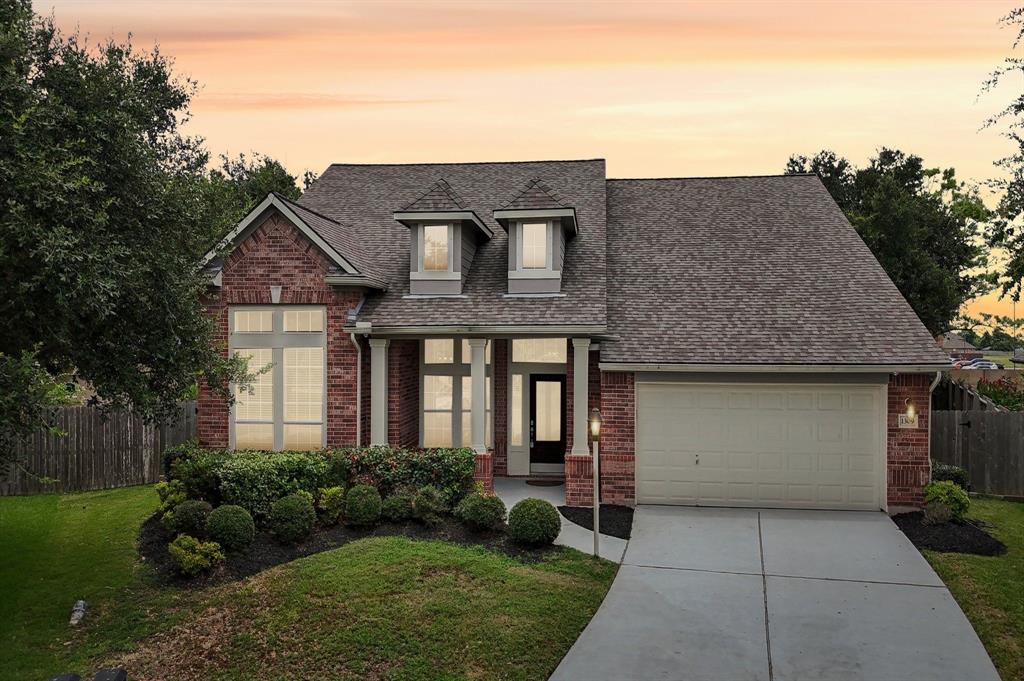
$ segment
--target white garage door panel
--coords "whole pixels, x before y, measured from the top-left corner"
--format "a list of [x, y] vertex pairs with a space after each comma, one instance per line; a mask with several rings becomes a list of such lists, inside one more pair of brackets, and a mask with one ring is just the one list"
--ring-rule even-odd
[[882, 392], [878, 386], [797, 386], [695, 385], [664, 383], [638, 383], [636, 413], [637, 462], [636, 467], [637, 500], [641, 503], [876, 509], [880, 507]]

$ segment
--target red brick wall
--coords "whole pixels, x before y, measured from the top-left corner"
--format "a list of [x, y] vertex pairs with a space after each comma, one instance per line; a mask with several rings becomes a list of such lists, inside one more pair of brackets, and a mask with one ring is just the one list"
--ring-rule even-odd
[[[206, 302], [207, 311], [216, 319], [219, 329], [218, 338], [227, 352], [228, 306], [246, 304], [272, 304], [270, 286], [282, 286], [280, 303], [325, 305], [327, 312], [327, 444], [334, 447], [355, 445], [358, 417], [355, 406], [357, 354], [348, 334], [342, 331], [348, 311], [358, 305], [361, 293], [357, 290], [332, 288], [323, 282], [329, 264], [319, 250], [285, 219], [275, 214], [268, 218], [226, 258], [222, 276], [222, 285]], [[224, 447], [228, 446], [228, 407], [224, 400], [218, 399], [201, 381], [198, 400], [198, 437], [203, 446]]]
[[388, 346], [388, 444], [394, 446], [417, 447], [419, 443], [419, 341], [412, 339], [392, 339]]
[[[890, 506], [918, 506], [923, 504], [923, 487], [928, 483], [930, 476], [929, 445], [929, 426], [930, 410], [929, 387], [934, 376], [929, 374], [905, 374], [890, 377], [888, 388], [887, 421], [887, 456], [888, 502]], [[914, 429], [901, 429], [898, 425], [899, 414], [906, 413], [908, 397], [918, 413], [918, 427]]]
[[489, 450], [484, 453], [476, 453], [475, 464], [474, 481], [482, 482], [486, 491], [493, 492], [494, 488], [493, 484], [494, 468], [494, 457], [493, 450]]
[[501, 476], [507, 475], [507, 452], [508, 434], [507, 429], [508, 407], [508, 380], [507, 371], [508, 347], [509, 341], [504, 339], [498, 339], [491, 342], [494, 344], [492, 362], [494, 396], [492, 405], [493, 415], [493, 437], [494, 443], [493, 474]]

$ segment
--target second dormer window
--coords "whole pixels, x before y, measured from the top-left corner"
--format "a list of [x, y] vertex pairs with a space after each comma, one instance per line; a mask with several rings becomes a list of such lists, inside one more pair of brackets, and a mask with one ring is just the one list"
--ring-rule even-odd
[[522, 268], [527, 269], [543, 269], [548, 267], [548, 225], [546, 221], [536, 223], [522, 223]]
[[428, 224], [423, 226], [423, 271], [432, 272], [443, 272], [449, 270], [449, 253], [450, 249], [449, 234], [449, 224]]

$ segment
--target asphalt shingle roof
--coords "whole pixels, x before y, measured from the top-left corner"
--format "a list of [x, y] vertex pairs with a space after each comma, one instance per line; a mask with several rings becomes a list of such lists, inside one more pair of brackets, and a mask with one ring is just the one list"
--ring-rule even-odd
[[414, 211], [459, 211], [467, 209], [467, 205], [444, 179], [440, 179], [422, 195], [414, 201], [403, 207], [403, 210]]
[[[336, 222], [353, 227], [350, 233], [363, 250], [363, 261], [373, 264], [378, 277], [388, 284], [388, 292], [369, 296], [358, 318], [375, 326], [512, 325], [606, 325], [605, 225], [606, 221], [605, 168], [604, 160], [452, 164], [360, 165], [331, 165], [300, 199], [300, 204]], [[431, 189], [442, 177], [463, 203], [494, 231], [494, 237], [480, 244], [460, 297], [409, 298], [410, 229], [395, 221], [392, 214], [424, 196], [424, 187]], [[508, 236], [492, 216], [518, 187], [526, 187], [538, 179], [555, 195], [575, 208], [579, 221], [589, 227], [567, 243], [563, 268], [562, 297], [507, 297]], [[349, 251], [339, 242], [338, 248], [346, 257]]]
[[602, 342], [601, 361], [657, 363], [794, 364], [945, 364], [949, 361], [815, 176], [754, 177], [608, 181], [608, 315], [611, 342]]
[[502, 204], [501, 209], [513, 210], [524, 209], [541, 209], [571, 207], [566, 205], [560, 197], [546, 184], [538, 178], [534, 178], [518, 194]]

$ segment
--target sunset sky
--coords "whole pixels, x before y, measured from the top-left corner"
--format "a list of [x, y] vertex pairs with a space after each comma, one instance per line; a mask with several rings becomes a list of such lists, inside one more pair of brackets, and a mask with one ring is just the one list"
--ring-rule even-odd
[[[791, 153], [812, 153], [826, 146], [862, 164], [878, 146], [893, 146], [921, 155], [930, 166], [954, 166], [962, 177], [981, 181], [993, 175], [992, 161], [1010, 149], [996, 132], [978, 130], [1021, 83], [979, 99], [980, 84], [1010, 49], [1015, 35], [996, 22], [1014, 7], [1014, 2], [553, 2], [379, 2], [363, 4], [319, 1], [162, 0], [150, 2], [53, 0], [34, 4], [38, 12], [54, 14], [61, 28], [79, 28], [96, 39], [133, 33], [136, 46], [149, 49], [155, 43], [202, 86], [187, 131], [204, 136], [213, 153], [259, 151], [281, 160], [294, 173], [321, 171], [331, 162], [400, 162], [578, 158], [605, 157], [611, 177], [760, 174], [780, 172]], [[1009, 314], [1010, 304], [989, 298], [972, 308]]]

